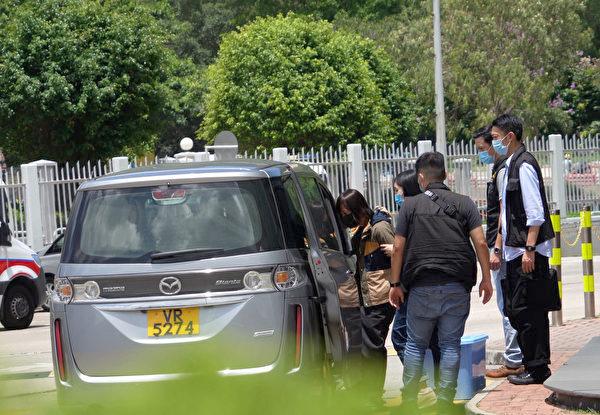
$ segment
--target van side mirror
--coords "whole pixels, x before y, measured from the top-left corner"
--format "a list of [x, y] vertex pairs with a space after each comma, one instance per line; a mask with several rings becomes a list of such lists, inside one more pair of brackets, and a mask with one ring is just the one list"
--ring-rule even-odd
[[2, 220], [0, 220], [0, 246], [12, 246], [11, 239], [11, 231], [7, 223]]

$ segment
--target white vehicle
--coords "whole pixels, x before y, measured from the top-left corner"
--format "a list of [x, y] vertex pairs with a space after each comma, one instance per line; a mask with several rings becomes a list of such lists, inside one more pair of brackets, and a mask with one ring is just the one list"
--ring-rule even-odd
[[7, 329], [23, 329], [30, 326], [36, 307], [45, 301], [45, 286], [44, 275], [39, 257], [26, 245], [16, 239], [12, 238], [10, 227], [4, 219], [8, 217], [7, 213], [8, 199], [4, 191], [0, 190], [0, 246], [0, 323]]

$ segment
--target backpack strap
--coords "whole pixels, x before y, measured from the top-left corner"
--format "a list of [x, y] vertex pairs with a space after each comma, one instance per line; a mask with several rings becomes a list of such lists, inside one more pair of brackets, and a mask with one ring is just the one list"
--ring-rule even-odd
[[436, 204], [441, 208], [443, 212], [455, 220], [466, 230], [467, 227], [466, 224], [458, 214], [457, 208], [453, 205], [449, 204], [442, 198], [431, 190], [427, 190], [423, 193], [426, 195]]
[[457, 210], [455, 206], [448, 204], [445, 200], [441, 198], [435, 193], [430, 190], [426, 190], [424, 193], [435, 203], [449, 216], [456, 219]]

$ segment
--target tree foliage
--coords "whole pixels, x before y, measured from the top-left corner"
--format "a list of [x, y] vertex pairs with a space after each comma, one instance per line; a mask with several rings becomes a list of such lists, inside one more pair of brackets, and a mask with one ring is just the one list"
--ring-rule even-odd
[[224, 37], [216, 62], [207, 70], [208, 90], [205, 107], [205, 116], [199, 136], [210, 141], [219, 130], [228, 129], [234, 132], [246, 148], [286, 146], [294, 147], [344, 144], [348, 142], [381, 143], [410, 136], [415, 124], [411, 94], [400, 74], [383, 51], [372, 42], [350, 33], [334, 30], [331, 24], [291, 14], [284, 17], [259, 18], [252, 23]]
[[557, 87], [556, 95], [550, 103], [550, 107], [560, 112], [563, 116], [568, 118], [572, 125], [576, 126], [577, 132], [584, 135], [600, 133], [600, 59], [591, 58], [587, 56], [583, 56], [577, 65], [569, 72], [564, 84]]
[[114, 156], [126, 148], [134, 149], [151, 143], [162, 130], [167, 117], [164, 111], [169, 97], [167, 82], [170, 78], [174, 57], [167, 45], [170, 37], [153, 14], [156, 10], [131, 1], [30, 0], [19, 2], [5, 9], [2, 17], [3, 29], [0, 35], [0, 115], [0, 136], [2, 145], [14, 162], [23, 159], [47, 158], [62, 161]]
[[[447, 125], [451, 139], [467, 137], [472, 130], [487, 122], [500, 113], [513, 110], [521, 114], [529, 126], [528, 133], [535, 133], [541, 130], [550, 115], [547, 102], [563, 72], [577, 61], [576, 52], [589, 44], [590, 33], [584, 29], [578, 13], [582, 10], [583, 2], [570, 0], [531, 0], [472, 1], [448, 0], [442, 3], [442, 32], [445, 98]], [[417, 8], [376, 23], [361, 22], [354, 18], [340, 19], [336, 24], [341, 27], [353, 27], [383, 44], [404, 71], [426, 111], [422, 130], [432, 136], [435, 117], [433, 109], [434, 98], [433, 43], [431, 9]]]

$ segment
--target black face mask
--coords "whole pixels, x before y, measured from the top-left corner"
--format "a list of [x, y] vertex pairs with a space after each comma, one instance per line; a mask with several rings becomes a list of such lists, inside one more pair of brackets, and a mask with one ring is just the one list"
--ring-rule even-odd
[[348, 228], [353, 228], [357, 226], [358, 226], [358, 222], [354, 215], [351, 213], [349, 213], [345, 215], [342, 215], [341, 219], [343, 224]]

